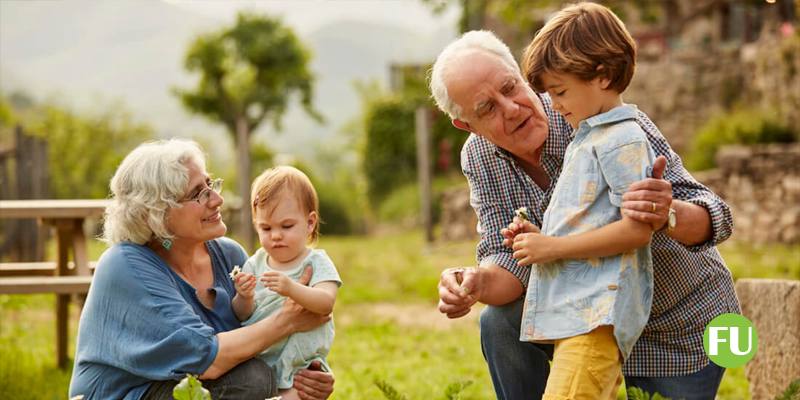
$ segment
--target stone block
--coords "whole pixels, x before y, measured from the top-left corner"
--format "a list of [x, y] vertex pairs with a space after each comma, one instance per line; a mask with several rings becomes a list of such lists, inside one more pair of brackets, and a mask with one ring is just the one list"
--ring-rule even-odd
[[750, 385], [750, 392], [753, 400], [772, 399], [779, 395], [794, 380], [800, 378], [800, 280], [752, 279], [739, 279], [734, 286], [742, 308], [742, 314], [752, 321], [758, 334], [758, 349], [756, 355], [745, 367], [745, 373]]

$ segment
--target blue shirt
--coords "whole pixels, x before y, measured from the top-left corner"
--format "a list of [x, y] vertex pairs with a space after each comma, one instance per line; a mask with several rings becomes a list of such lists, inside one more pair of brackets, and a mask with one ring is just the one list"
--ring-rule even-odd
[[[650, 318], [632, 353], [623, 366], [625, 376], [665, 377], [691, 374], [706, 366], [709, 361], [703, 350], [703, 331], [708, 322], [721, 313], [740, 313], [730, 273], [715, 246], [729, 238], [734, 225], [729, 206], [710, 190], [692, 177], [660, 131], [642, 111], [638, 111], [636, 119], [656, 154], [666, 156], [669, 165], [663, 178], [671, 183], [674, 198], [704, 207], [710, 215], [713, 234], [709, 241], [696, 246], [686, 246], [674, 240], [664, 232], [654, 233], [651, 243], [654, 275], [654, 289]], [[509, 153], [477, 135], [470, 135], [461, 152], [462, 171], [470, 183], [470, 203], [477, 213], [480, 238], [476, 253], [480, 265], [496, 265], [507, 270], [518, 278], [524, 287], [528, 285], [531, 268], [517, 264], [510, 249], [502, 244], [503, 238], [500, 232], [514, 217], [514, 210], [527, 206], [532, 223], [540, 227], [554, 187], [559, 177], [566, 148], [572, 139], [572, 128], [552, 107], [549, 96], [541, 93], [540, 97], [548, 120], [549, 130], [542, 154], [541, 165], [552, 183], [544, 189], [536, 185]]]
[[215, 299], [213, 308], [208, 309], [198, 299], [193, 288], [179, 276], [154, 252], [145, 246], [125, 242], [116, 244], [104, 252], [98, 263], [80, 319], [74, 367], [68, 396], [85, 395], [84, 399], [140, 399], [153, 380], [181, 380], [187, 373], [200, 374], [208, 368], [216, 357], [219, 346], [215, 334], [241, 327], [230, 306], [236, 289], [228, 275], [235, 265], [243, 265], [248, 256], [240, 246], [230, 239], [220, 238], [206, 243], [213, 267]]
[[[622, 354], [626, 359], [647, 322], [652, 300], [653, 279], [651, 253], [648, 245], [625, 253], [607, 257], [588, 259], [568, 259], [532, 266], [523, 313], [520, 339], [524, 341], [550, 341], [587, 333], [602, 325], [613, 325], [615, 338]], [[621, 219], [622, 196], [631, 184], [648, 177], [655, 157], [644, 132], [636, 123], [637, 109], [631, 105], [624, 105], [582, 121], [566, 151], [562, 170], [543, 220], [542, 235], [564, 237], [594, 230]]]

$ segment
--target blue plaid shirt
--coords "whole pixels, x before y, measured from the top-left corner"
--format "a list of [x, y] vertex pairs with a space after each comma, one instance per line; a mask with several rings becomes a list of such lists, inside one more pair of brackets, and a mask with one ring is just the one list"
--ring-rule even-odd
[[[715, 246], [730, 237], [733, 225], [730, 209], [720, 198], [693, 178], [685, 169], [679, 156], [674, 152], [658, 129], [644, 113], [639, 111], [635, 120], [645, 132], [656, 155], [664, 155], [669, 162], [665, 177], [672, 185], [673, 198], [702, 206], [707, 209], [711, 217], [713, 236], [707, 243], [688, 247], [672, 239], [664, 232], [654, 233], [651, 245], [654, 273], [654, 296], [649, 320], [632, 353], [623, 366], [623, 373], [628, 376], [676, 376], [694, 373], [706, 366], [709, 361], [703, 350], [703, 332], [707, 323], [721, 313], [740, 313], [731, 275]], [[495, 264], [511, 272], [527, 287], [531, 268], [517, 265], [511, 250], [503, 245], [500, 230], [512, 220], [516, 209], [527, 206], [531, 221], [541, 228], [544, 214], [561, 171], [564, 155], [571, 139], [572, 127], [552, 108], [549, 95], [540, 94], [550, 128], [542, 154], [541, 164], [551, 181], [549, 188], [542, 189], [529, 177], [508, 152], [475, 135], [470, 135], [461, 152], [462, 169], [470, 184], [472, 205], [478, 216], [478, 231], [481, 238], [477, 248], [477, 260], [482, 265]]]

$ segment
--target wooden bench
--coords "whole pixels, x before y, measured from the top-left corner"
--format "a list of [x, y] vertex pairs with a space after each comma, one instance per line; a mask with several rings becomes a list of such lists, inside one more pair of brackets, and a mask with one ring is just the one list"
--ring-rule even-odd
[[54, 293], [56, 297], [55, 305], [56, 313], [56, 358], [58, 367], [67, 367], [68, 305], [72, 298], [77, 296], [78, 304], [82, 304], [81, 295], [88, 293], [92, 277], [91, 264], [88, 257], [88, 249], [84, 226], [85, 219], [101, 217], [111, 200], [75, 200], [0, 200], [0, 219], [35, 219], [42, 223], [54, 228], [56, 235], [56, 262], [16, 263], [0, 264], [0, 294]]
[[[11, 263], [0, 263], [0, 277], [31, 276], [56, 276], [57, 264], [56, 262], [13, 262]], [[97, 262], [91, 261], [88, 264], [91, 272], [93, 272]], [[68, 269], [75, 269], [74, 262], [68, 262]]]
[[87, 294], [93, 276], [19, 276], [17, 277], [0, 277], [0, 294], [31, 294], [36, 293], [75, 294]]

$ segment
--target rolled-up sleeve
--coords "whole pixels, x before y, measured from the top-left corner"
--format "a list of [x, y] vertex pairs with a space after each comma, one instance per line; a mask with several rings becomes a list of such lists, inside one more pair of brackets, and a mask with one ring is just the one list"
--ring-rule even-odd
[[527, 287], [530, 274], [530, 268], [519, 265], [513, 257], [511, 249], [503, 245], [503, 238], [500, 231], [512, 221], [514, 207], [531, 206], [521, 202], [517, 205], [511, 195], [513, 191], [512, 182], [504, 182], [504, 178], [492, 179], [488, 176], [492, 163], [483, 161], [480, 157], [492, 157], [489, 150], [480, 147], [487, 145], [475, 137], [471, 137], [465, 144], [461, 155], [462, 171], [468, 181], [470, 189], [470, 204], [476, 213], [478, 220], [477, 230], [480, 236], [476, 251], [476, 259], [481, 266], [496, 265], [507, 270], [519, 279], [523, 287]]
[[694, 252], [706, 250], [723, 242], [729, 238], [733, 230], [734, 225], [730, 207], [717, 195], [707, 187], [696, 180], [685, 168], [679, 155], [673, 151], [667, 141], [658, 129], [644, 113], [640, 112], [637, 117], [637, 121], [646, 133], [656, 156], [662, 155], [666, 157], [668, 161], [667, 169], [663, 178], [672, 184], [673, 198], [704, 207], [708, 212], [711, 220], [712, 236], [708, 241], [694, 246], [684, 246], [689, 250]]

